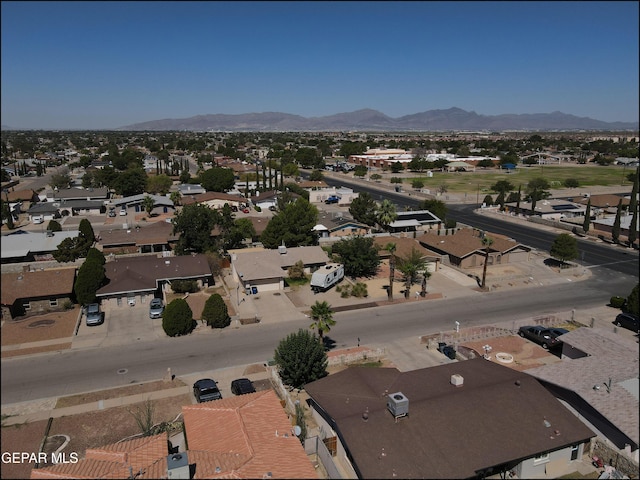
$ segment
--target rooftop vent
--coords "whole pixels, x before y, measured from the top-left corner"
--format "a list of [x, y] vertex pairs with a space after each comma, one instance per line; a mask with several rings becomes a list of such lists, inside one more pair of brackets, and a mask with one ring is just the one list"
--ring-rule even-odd
[[167, 458], [167, 479], [190, 479], [190, 472], [188, 460], [186, 452], [169, 455]]
[[450, 381], [452, 385], [458, 387], [463, 385], [464, 379], [461, 375], [457, 374], [453, 374]]
[[284, 245], [282, 245], [278, 247], [278, 252], [281, 254], [286, 254], [287, 252], [286, 246]]
[[409, 400], [404, 394], [400, 392], [388, 394], [387, 401], [387, 407], [388, 409], [396, 419], [404, 416], [408, 415], [409, 407]]

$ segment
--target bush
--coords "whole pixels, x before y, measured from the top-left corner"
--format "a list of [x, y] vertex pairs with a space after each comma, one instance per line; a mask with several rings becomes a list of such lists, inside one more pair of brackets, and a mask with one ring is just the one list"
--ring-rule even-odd
[[297, 388], [301, 388], [306, 384], [322, 378], [327, 375], [327, 369], [328, 362], [326, 353], [323, 346], [314, 335], [309, 330], [299, 329], [297, 333], [289, 334], [285, 339], [281, 340], [275, 352], [274, 357], [275, 362], [278, 366], [280, 375], [284, 384]]
[[176, 336], [185, 335], [191, 332], [195, 326], [196, 323], [193, 319], [193, 313], [185, 299], [175, 299], [166, 306], [163, 315], [162, 323], [163, 329], [167, 335], [172, 337]]
[[352, 288], [351, 295], [360, 298], [369, 296], [368, 295], [367, 286], [364, 282], [359, 282]]
[[224, 328], [230, 325], [230, 318], [227, 307], [222, 298], [219, 294], [212, 294], [206, 301], [202, 314], [202, 320], [206, 322], [209, 327], [216, 328]]
[[261, 207], [256, 205], [255, 207], [254, 205], [254, 209], [256, 212], [260, 212], [262, 211]]
[[194, 293], [199, 291], [198, 285], [196, 280], [174, 280], [171, 284], [172, 289], [174, 293]]
[[68, 299], [66, 300], [65, 300], [62, 306], [63, 306], [64, 310], [70, 310], [74, 308], [74, 305], [72, 301]]
[[626, 302], [626, 301], [623, 297], [617, 296], [613, 296], [610, 300], [610, 306], [614, 308], [622, 308]]

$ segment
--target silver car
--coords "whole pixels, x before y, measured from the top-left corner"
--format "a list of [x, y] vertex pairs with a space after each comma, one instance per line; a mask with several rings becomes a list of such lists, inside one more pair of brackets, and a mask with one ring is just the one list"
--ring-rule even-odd
[[86, 326], [93, 326], [102, 324], [104, 321], [104, 313], [100, 309], [100, 305], [97, 303], [93, 303], [86, 306]]
[[159, 298], [153, 298], [150, 303], [149, 314], [150, 318], [153, 319], [162, 317], [163, 312], [164, 308], [162, 300]]

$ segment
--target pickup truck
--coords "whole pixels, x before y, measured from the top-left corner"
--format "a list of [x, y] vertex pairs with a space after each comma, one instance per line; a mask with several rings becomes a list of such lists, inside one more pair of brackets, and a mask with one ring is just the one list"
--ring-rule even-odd
[[325, 200], [325, 204], [337, 204], [339, 201], [341, 197], [340, 197], [333, 195], [331, 196], [330, 196]]

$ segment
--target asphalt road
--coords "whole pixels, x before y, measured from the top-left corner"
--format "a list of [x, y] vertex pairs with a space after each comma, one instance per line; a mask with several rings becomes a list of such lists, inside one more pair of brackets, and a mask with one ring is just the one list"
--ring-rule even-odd
[[[3, 359], [1, 363], [1, 380], [2, 404], [7, 404], [119, 386], [162, 378], [168, 367], [177, 376], [265, 361], [271, 358], [279, 341], [299, 328], [308, 329], [308, 321], [284, 321], [270, 325], [259, 324], [243, 326], [239, 329], [226, 329], [212, 334], [160, 339], [152, 342], [96, 349], [70, 350], [58, 353]], [[423, 302], [336, 313], [334, 317], [337, 321], [328, 336], [334, 341], [337, 348], [354, 345], [359, 337], [362, 344], [383, 344], [394, 340], [454, 329], [454, 321], [459, 321], [462, 327], [507, 322], [555, 312], [598, 307], [606, 304], [611, 295], [630, 291], [637, 278], [605, 272], [582, 282], [536, 287], [534, 296], [530, 289], [472, 294], [468, 301], [462, 302], [458, 299], [429, 301], [427, 311]]]
[[[488, 231], [508, 236], [523, 244], [530, 246], [542, 252], [549, 252], [557, 233], [552, 232], [533, 227], [504, 221], [491, 217], [474, 213], [476, 205], [458, 204], [447, 204], [448, 212], [448, 217], [457, 222]], [[634, 275], [637, 279], [639, 268], [639, 259], [638, 252], [611, 245], [578, 238], [580, 256], [577, 263], [592, 268], [598, 267], [627, 275]], [[368, 192], [377, 201], [384, 199], [389, 199], [400, 209], [407, 207], [416, 207], [421, 200], [404, 194], [386, 191], [342, 179], [333, 179], [328, 177], [324, 179], [328, 185], [337, 186], [347, 185], [358, 192]]]

